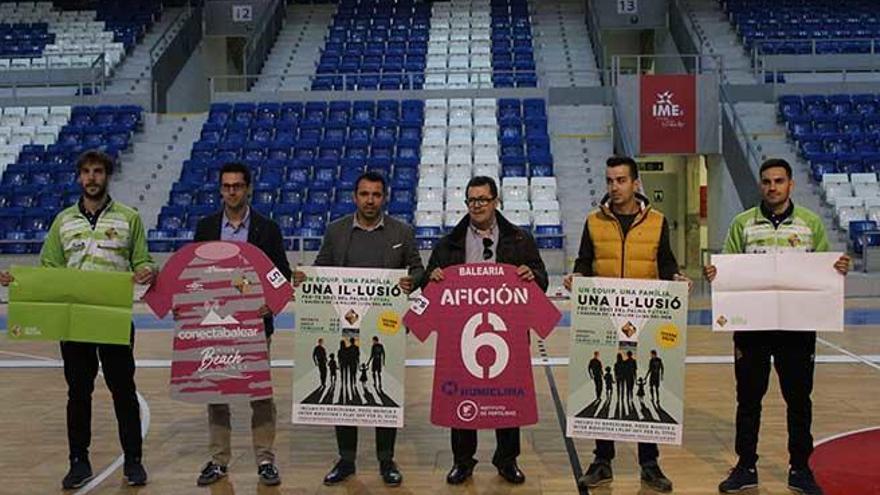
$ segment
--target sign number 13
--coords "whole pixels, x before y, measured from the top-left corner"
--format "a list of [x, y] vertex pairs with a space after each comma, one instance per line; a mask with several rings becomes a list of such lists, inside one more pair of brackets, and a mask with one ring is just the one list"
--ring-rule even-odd
[[632, 15], [638, 13], [638, 0], [617, 0], [617, 10], [618, 14]]

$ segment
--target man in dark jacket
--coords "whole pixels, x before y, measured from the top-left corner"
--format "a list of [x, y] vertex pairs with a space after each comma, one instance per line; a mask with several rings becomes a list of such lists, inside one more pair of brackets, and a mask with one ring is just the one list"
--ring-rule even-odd
[[[470, 180], [466, 189], [468, 213], [449, 234], [443, 237], [433, 251], [428, 264], [429, 281], [438, 282], [443, 280], [443, 268], [458, 264], [484, 262], [496, 262], [517, 266], [517, 274], [524, 280], [536, 282], [542, 290], [547, 290], [548, 278], [545, 267], [533, 238], [526, 232], [515, 226], [496, 210], [499, 202], [497, 186], [493, 178], [478, 176]], [[497, 446], [493, 461], [500, 475], [510, 483], [519, 484], [525, 482], [525, 476], [517, 465], [516, 460], [520, 452], [520, 428], [505, 428], [496, 430]], [[471, 476], [476, 462], [477, 430], [452, 429], [451, 436], [454, 464], [447, 476], [448, 484], [461, 484]]]
[[[383, 213], [387, 189], [384, 176], [373, 172], [367, 172], [357, 179], [354, 195], [357, 212], [343, 217], [329, 224], [314, 264], [319, 266], [398, 269], [408, 269], [408, 275], [400, 280], [399, 286], [407, 293], [415, 288], [424, 275], [423, 265], [415, 241], [413, 228]], [[340, 458], [324, 479], [324, 484], [333, 485], [342, 482], [356, 472], [355, 462], [357, 451], [358, 428], [351, 426], [336, 426], [337, 443]], [[393, 486], [401, 485], [402, 476], [393, 459], [397, 428], [376, 427], [376, 451], [380, 466], [380, 474], [386, 485]], [[350, 393], [354, 394], [359, 363], [359, 352], [352, 337], [349, 349], [351, 361], [344, 361], [341, 350], [338, 357], [341, 369], [346, 370], [346, 363], [350, 364], [349, 373]], [[294, 286], [298, 286], [305, 278], [305, 274], [298, 270], [294, 275]], [[342, 381], [344, 390], [346, 374], [343, 370]]]
[[[239, 163], [228, 163], [222, 167], [220, 175], [221, 191], [224, 206], [222, 210], [201, 220], [197, 226], [194, 240], [198, 242], [219, 240], [251, 243], [260, 248], [287, 279], [291, 279], [292, 273], [285, 252], [280, 229], [276, 223], [260, 214], [248, 205], [248, 199], [251, 183], [251, 175], [247, 167]], [[257, 459], [259, 480], [263, 484], [271, 486], [280, 484], [280, 475], [275, 464], [274, 445], [277, 412], [273, 399], [269, 398], [251, 402], [253, 444]], [[209, 485], [227, 475], [227, 465], [231, 456], [231, 433], [230, 412], [228, 404], [208, 404], [211, 459], [202, 470], [197, 482], [199, 486]], [[259, 311], [263, 317], [266, 336], [269, 341], [274, 330], [273, 314], [265, 304]]]

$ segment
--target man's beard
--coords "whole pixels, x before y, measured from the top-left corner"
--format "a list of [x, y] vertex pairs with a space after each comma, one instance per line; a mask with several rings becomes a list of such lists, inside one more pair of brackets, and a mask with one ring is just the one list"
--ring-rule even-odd
[[98, 186], [98, 192], [93, 194], [89, 192], [89, 186], [85, 186], [87, 187], [83, 187], [83, 196], [90, 200], [101, 200], [106, 196], [107, 190], [106, 186]]

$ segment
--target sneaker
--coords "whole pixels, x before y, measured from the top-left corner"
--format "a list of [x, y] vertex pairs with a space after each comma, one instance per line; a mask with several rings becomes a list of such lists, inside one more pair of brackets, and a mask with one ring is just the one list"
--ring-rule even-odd
[[197, 480], [197, 486], [207, 486], [216, 482], [227, 475], [227, 467], [222, 465], [217, 464], [212, 461], [209, 461], [202, 470]]
[[68, 472], [62, 480], [62, 487], [67, 490], [80, 488], [90, 481], [94, 475], [89, 461], [87, 458], [75, 458], [71, 459], [70, 468]]
[[671, 492], [673, 487], [672, 481], [668, 479], [662, 471], [657, 463], [652, 463], [641, 466], [641, 481], [654, 490], [660, 492]]
[[123, 474], [126, 481], [129, 486], [144, 486], [147, 482], [147, 473], [142, 463], [138, 460], [134, 461], [125, 462], [123, 469]]
[[788, 488], [793, 491], [808, 495], [823, 495], [823, 491], [816, 481], [811, 470], [807, 468], [803, 469], [792, 469], [789, 471], [788, 482]]
[[595, 460], [588, 468], [587, 472], [578, 479], [578, 485], [582, 487], [591, 488], [611, 483], [613, 479], [613, 474], [611, 466], [609, 462], [602, 460]]
[[281, 480], [279, 472], [276, 466], [272, 463], [265, 463], [258, 466], [258, 475], [260, 483], [266, 486], [276, 486], [280, 484]]
[[720, 493], [735, 493], [754, 488], [758, 486], [758, 474], [755, 466], [742, 466], [738, 464], [730, 470], [727, 478], [720, 483], [718, 488]]

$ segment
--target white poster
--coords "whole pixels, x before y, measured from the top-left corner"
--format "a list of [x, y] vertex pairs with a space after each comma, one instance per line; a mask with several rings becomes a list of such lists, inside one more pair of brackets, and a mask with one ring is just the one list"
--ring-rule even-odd
[[791, 253], [712, 255], [711, 262], [717, 269], [717, 275], [712, 284], [713, 331], [757, 331], [766, 330], [825, 331], [842, 332], [844, 324], [844, 278], [833, 266], [842, 254], [838, 252], [821, 253]]

